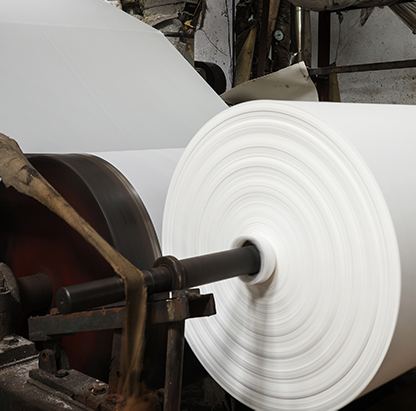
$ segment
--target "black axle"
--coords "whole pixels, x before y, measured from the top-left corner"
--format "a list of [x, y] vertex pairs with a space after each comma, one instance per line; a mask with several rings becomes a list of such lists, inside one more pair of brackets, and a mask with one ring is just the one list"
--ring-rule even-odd
[[[246, 246], [221, 252], [180, 260], [172, 256], [162, 257], [157, 260], [151, 270], [142, 270], [148, 294], [184, 289], [219, 281], [243, 275], [252, 275], [258, 273], [260, 268], [260, 255], [258, 249], [248, 242]], [[56, 304], [59, 311], [64, 314], [86, 310], [119, 302], [125, 299], [125, 288], [123, 279], [117, 276], [101, 280], [60, 288], [56, 294]]]

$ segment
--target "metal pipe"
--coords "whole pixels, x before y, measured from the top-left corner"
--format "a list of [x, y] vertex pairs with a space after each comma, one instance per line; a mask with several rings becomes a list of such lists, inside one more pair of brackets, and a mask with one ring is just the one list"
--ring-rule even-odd
[[292, 64], [297, 63], [301, 61], [305, 62], [306, 66], [310, 67], [311, 63], [311, 34], [310, 13], [309, 11], [297, 6], [293, 6], [292, 11], [292, 31], [293, 29], [292, 38], [292, 42], [291, 47], [294, 54], [292, 60]]
[[125, 288], [123, 279], [117, 276], [95, 281], [60, 288], [56, 294], [56, 305], [59, 311], [63, 314], [68, 314], [72, 312], [84, 311], [94, 307], [99, 307], [125, 300]]
[[256, 247], [252, 245], [229, 250], [212, 254], [204, 255], [187, 259], [179, 260], [185, 271], [185, 283], [183, 288], [189, 288], [202, 285], [220, 281], [226, 279], [244, 275], [252, 275], [257, 273], [260, 268], [260, 256]]
[[416, 67], [416, 59], [411, 60], [393, 61], [387, 62], [383, 62], [362, 64], [342, 66], [326, 67], [313, 68], [308, 70], [310, 76], [314, 76], [334, 74], [362, 72], [369, 71], [389, 70], [396, 69], [400, 69]]
[[[244, 275], [254, 275], [260, 270], [260, 253], [254, 245], [248, 245], [243, 247], [206, 255], [185, 259], [179, 261], [172, 257], [162, 257], [155, 262], [155, 267], [149, 270], [143, 270], [144, 280], [149, 294], [177, 289], [185, 289]], [[60, 288], [56, 294], [56, 304], [59, 311], [64, 314], [91, 309], [122, 301], [125, 299], [123, 278], [117, 276], [101, 280]]]

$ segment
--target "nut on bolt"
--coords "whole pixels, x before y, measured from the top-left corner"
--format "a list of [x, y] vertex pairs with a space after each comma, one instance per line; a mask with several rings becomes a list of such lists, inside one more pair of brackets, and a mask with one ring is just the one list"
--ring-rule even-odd
[[61, 369], [57, 371], [56, 376], [58, 378], [62, 378], [70, 374], [69, 373], [67, 370]]
[[104, 394], [107, 390], [106, 385], [108, 385], [102, 382], [98, 382], [100, 383], [96, 383], [92, 388], [92, 390], [93, 394], [98, 395]]

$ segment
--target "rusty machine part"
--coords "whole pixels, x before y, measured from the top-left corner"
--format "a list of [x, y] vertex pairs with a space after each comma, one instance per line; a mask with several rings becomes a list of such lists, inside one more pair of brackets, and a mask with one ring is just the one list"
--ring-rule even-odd
[[[253, 275], [261, 271], [260, 251], [252, 243], [246, 242], [243, 247], [181, 260], [171, 256], [158, 258], [152, 269], [143, 271], [150, 294], [147, 303], [147, 326], [166, 325], [166, 359], [164, 393], [164, 410], [180, 410], [180, 403], [185, 349], [184, 331], [186, 319], [214, 315], [215, 311], [213, 294], [200, 295], [199, 290], [188, 290], [191, 287], [243, 275]], [[29, 336], [32, 341], [47, 341], [57, 335], [86, 330], [117, 329], [122, 327], [125, 310], [123, 305], [102, 307], [103, 303], [107, 305], [124, 299], [124, 284], [122, 279], [114, 277], [62, 288], [56, 294], [57, 305], [62, 314], [29, 318]], [[113, 363], [110, 375], [110, 392], [117, 370]], [[58, 368], [52, 363], [52, 373], [56, 374]], [[81, 312], [69, 313], [79, 310], [85, 310]]]
[[[54, 295], [58, 289], [64, 286], [83, 283], [111, 277], [115, 274], [108, 264], [85, 240], [62, 220], [38, 202], [17, 192], [12, 188], [7, 189], [2, 185], [0, 189], [1, 247], [1, 261], [8, 265], [16, 277], [23, 299], [22, 309], [24, 313], [20, 326], [15, 331], [24, 336], [27, 336], [26, 323], [27, 315], [41, 315], [47, 313], [47, 309], [55, 307], [55, 301], [46, 302], [51, 288]], [[28, 155], [29, 160], [40, 172], [63, 196], [86, 221], [105, 239], [136, 266], [143, 268], [151, 268], [154, 261], [161, 255], [157, 238], [149, 216], [142, 202], [133, 188], [121, 173], [103, 159], [87, 155]], [[108, 376], [113, 331], [106, 330], [80, 333], [63, 339], [63, 345], [67, 348], [71, 367], [94, 377], [106, 380]], [[39, 305], [39, 299], [45, 303]]]

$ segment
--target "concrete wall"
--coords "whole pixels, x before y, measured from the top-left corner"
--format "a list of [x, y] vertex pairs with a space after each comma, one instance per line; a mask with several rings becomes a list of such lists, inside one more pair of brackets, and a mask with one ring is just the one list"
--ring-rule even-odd
[[208, 10], [203, 28], [197, 31], [195, 37], [195, 60], [215, 63], [223, 69], [227, 79], [227, 89], [231, 88], [233, 67], [232, 60], [233, 35], [232, 20], [232, 16], [233, 0], [207, 0]]
[[[354, 10], [343, 13], [341, 20], [336, 13], [332, 13], [331, 62], [335, 61], [337, 65], [356, 64], [411, 59], [416, 59], [416, 37], [411, 31], [389, 8], [385, 7], [375, 9], [363, 27], [360, 26], [360, 10]], [[346, 74], [338, 75], [340, 91], [342, 101], [348, 102], [416, 104], [416, 69], [400, 69], [395, 70]], [[312, 20], [316, 19], [318, 13], [312, 13]], [[316, 34], [312, 37], [316, 41]]]

